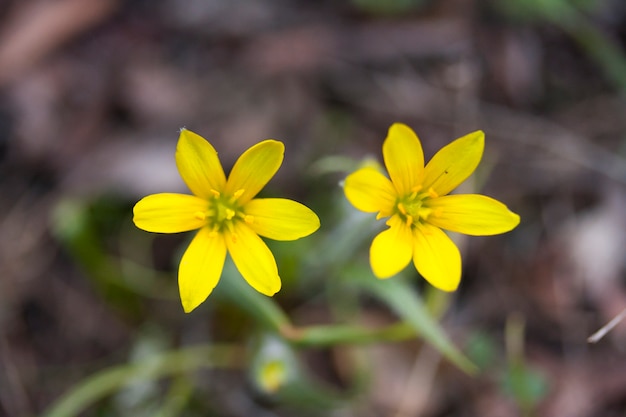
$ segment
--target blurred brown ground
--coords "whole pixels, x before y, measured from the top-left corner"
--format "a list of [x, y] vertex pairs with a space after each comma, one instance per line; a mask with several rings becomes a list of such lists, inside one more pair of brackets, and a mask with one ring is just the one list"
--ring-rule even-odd
[[[623, 94], [568, 34], [544, 20], [515, 20], [493, 2], [454, 0], [430, 1], [396, 16], [369, 13], [353, 1], [236, 1], [6, 0], [0, 3], [0, 416], [32, 416], [100, 365], [123, 361], [130, 341], [142, 323], [120, 317], [103, 302], [53, 238], [49, 228], [52, 207], [63, 197], [91, 198], [111, 194], [131, 203], [152, 192], [185, 190], [172, 161], [178, 129], [184, 125], [212, 141], [227, 166], [246, 147], [270, 136], [285, 142], [288, 154], [274, 184], [295, 196], [305, 194], [296, 181], [317, 158], [335, 154], [356, 157], [378, 154], [389, 124], [399, 120], [412, 126], [422, 140], [427, 158], [448, 141], [478, 128], [486, 131], [486, 155], [477, 181], [483, 193], [498, 198], [523, 217], [513, 236], [514, 248], [504, 247], [500, 238], [464, 239], [464, 280], [448, 318], [451, 333], [487, 332], [502, 346], [507, 319], [517, 313], [526, 321], [525, 359], [548, 380], [549, 391], [538, 407], [538, 416], [623, 416], [626, 411], [626, 325], [620, 325], [596, 345], [585, 339], [626, 307], [625, 274], [626, 236], [626, 102]], [[357, 415], [505, 417], [519, 415], [513, 401], [501, 392], [495, 370], [472, 379], [447, 366], [435, 371], [424, 365], [440, 359], [382, 354], [372, 395]], [[626, 8], [620, 0], [599, 2], [589, 19], [624, 51], [626, 43]], [[153, 321], [170, 320], [181, 312], [173, 301], [160, 318], [158, 308], [147, 311]], [[224, 400], [222, 415], [246, 415]], [[51, 377], [66, 368], [64, 379]]]

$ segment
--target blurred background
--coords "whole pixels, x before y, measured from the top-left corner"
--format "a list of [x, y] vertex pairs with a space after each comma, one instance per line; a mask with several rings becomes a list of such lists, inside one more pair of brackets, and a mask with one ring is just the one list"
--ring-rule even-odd
[[[120, 378], [80, 415], [117, 416], [548, 416], [624, 416], [626, 412], [626, 325], [619, 325], [595, 344], [586, 339], [626, 308], [625, 270], [626, 238], [626, 3], [621, 0], [318, 0], [5, 0], [0, 3], [0, 416], [41, 416], [57, 400], [95, 375], [169, 349], [227, 343], [218, 369], [196, 369], [134, 383]], [[366, 157], [381, 160], [381, 145], [392, 122], [408, 123], [421, 139], [427, 159], [449, 141], [479, 128], [487, 133], [483, 164], [461, 190], [494, 196], [522, 216], [518, 229], [496, 237], [457, 237], [464, 255], [463, 283], [441, 312], [444, 331], [482, 371], [469, 377], [420, 341], [295, 348], [268, 334], [226, 294], [222, 282], [208, 301], [190, 315], [183, 314], [176, 286], [176, 267], [191, 234], [154, 235], [135, 229], [131, 209], [139, 198], [154, 192], [187, 192], [175, 169], [174, 154], [179, 129], [184, 126], [207, 138], [217, 149], [227, 172], [245, 148], [270, 137], [286, 143], [285, 164], [263, 192], [300, 201], [317, 211], [323, 225], [316, 235], [291, 244], [268, 242], [276, 255], [285, 286], [275, 299], [296, 325], [355, 321], [373, 327], [396, 320], [384, 303], [332, 287], [339, 276], [368, 270], [367, 249], [374, 233], [345, 201], [339, 182]], [[274, 395], [283, 372], [270, 367], [255, 377], [254, 358], [265, 356], [292, 361], [310, 384], [293, 395]], [[438, 299], [411, 267], [405, 272], [416, 291]], [[241, 280], [228, 264], [222, 281]], [[338, 241], [336, 237], [348, 229], [362, 234]]]

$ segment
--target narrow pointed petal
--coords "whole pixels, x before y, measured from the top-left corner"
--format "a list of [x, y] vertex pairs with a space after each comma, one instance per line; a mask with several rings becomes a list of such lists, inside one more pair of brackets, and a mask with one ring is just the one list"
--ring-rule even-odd
[[225, 190], [225, 194], [232, 195], [237, 192], [243, 193], [238, 198], [239, 204], [244, 205], [254, 197], [267, 183], [275, 174], [281, 166], [284, 155], [284, 147], [283, 143], [275, 140], [265, 140], [253, 146], [244, 152], [235, 163], [228, 179]]
[[141, 229], [149, 232], [166, 233], [175, 233], [198, 229], [205, 225], [206, 221], [203, 216], [199, 215], [204, 213], [207, 209], [207, 201], [191, 195], [168, 193], [161, 193], [147, 196], [140, 200], [133, 208], [133, 220], [136, 226]]
[[507, 206], [496, 200], [486, 196], [473, 194], [466, 195], [450, 195], [428, 200], [425, 205], [433, 210], [427, 221], [434, 225], [452, 231], [472, 235], [480, 236], [493, 235], [508, 232], [517, 226], [520, 221], [520, 216], [508, 210]]
[[254, 199], [247, 203], [244, 208], [246, 216], [250, 216], [246, 222], [254, 232], [261, 236], [276, 240], [286, 241], [298, 239], [309, 235], [316, 231], [320, 225], [319, 217], [311, 210], [307, 207], [293, 200], [276, 198], [269, 198], [267, 199]]
[[386, 167], [399, 196], [403, 196], [412, 192], [421, 185], [423, 177], [424, 167], [424, 156], [420, 141], [414, 132], [406, 125], [399, 123], [395, 123], [390, 128], [386, 139], [383, 144], [383, 155]]
[[379, 278], [388, 278], [400, 272], [410, 263], [413, 252], [413, 238], [411, 228], [404, 223], [398, 216], [393, 216], [388, 223], [390, 228], [382, 232], [375, 237], [370, 248], [370, 262], [374, 275]]
[[420, 224], [414, 231], [414, 245], [413, 260], [416, 268], [421, 275], [433, 286], [444, 291], [454, 291], [458, 287], [461, 277], [461, 258], [459, 250], [453, 241], [439, 228], [428, 224]]
[[270, 250], [260, 237], [246, 224], [242, 222], [235, 222], [233, 230], [226, 232], [226, 243], [230, 254], [233, 260], [235, 265], [246, 281], [256, 290], [264, 295], [271, 296], [280, 290], [281, 283], [274, 256]]
[[348, 176], [345, 181], [344, 190], [346, 197], [351, 204], [359, 210], [366, 212], [381, 212], [390, 214], [393, 209], [397, 194], [391, 181], [377, 170], [369, 167], [365, 167], [358, 170]]
[[205, 301], [217, 284], [221, 275], [226, 255], [226, 246], [223, 235], [214, 233], [207, 227], [198, 232], [185, 252], [180, 262], [178, 279], [180, 296], [184, 311], [189, 313]]
[[481, 131], [476, 131], [460, 138], [447, 145], [437, 152], [427, 165], [425, 169], [425, 175], [422, 187], [426, 190], [432, 189], [437, 195], [442, 196], [447, 194], [454, 189], [472, 174], [478, 165], [482, 157], [484, 146], [484, 133]]
[[210, 143], [200, 136], [186, 129], [182, 129], [180, 133], [175, 155], [177, 167], [182, 178], [193, 194], [203, 198], [207, 198], [212, 196], [211, 190], [221, 191], [226, 183], [226, 178], [221, 164], [216, 151]]

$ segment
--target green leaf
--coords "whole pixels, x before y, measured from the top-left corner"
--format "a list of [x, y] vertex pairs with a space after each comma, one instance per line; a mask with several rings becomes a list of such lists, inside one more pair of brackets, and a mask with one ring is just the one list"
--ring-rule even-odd
[[440, 353], [466, 373], [473, 374], [477, 372], [478, 368], [453, 345], [440, 326], [433, 318], [413, 289], [398, 277], [387, 280], [379, 280], [368, 277], [358, 281], [359, 285], [373, 295], [386, 303], [400, 317], [415, 328], [416, 332], [437, 349]]

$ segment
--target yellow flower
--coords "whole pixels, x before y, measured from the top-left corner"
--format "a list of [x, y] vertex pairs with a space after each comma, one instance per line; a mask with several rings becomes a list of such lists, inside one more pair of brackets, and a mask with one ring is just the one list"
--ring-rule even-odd
[[292, 200], [277, 198], [254, 198], [278, 170], [283, 160], [284, 146], [281, 141], [265, 140], [251, 147], [239, 157], [227, 180], [216, 151], [208, 141], [188, 130], [182, 128], [176, 150], [176, 162], [180, 175], [194, 195], [167, 193], [150, 195], [140, 200], [134, 207], [134, 222], [137, 227], [149, 232], [174, 233], [199, 229], [180, 261], [178, 276], [180, 296], [185, 313], [191, 312], [207, 298], [217, 284], [221, 275], [227, 251], [232, 258], [237, 268], [249, 284], [260, 293], [271, 296], [280, 290], [281, 284], [274, 256], [259, 235], [276, 240], [295, 240], [313, 233], [319, 228], [320, 222], [315, 213], [305, 206]]
[[461, 256], [455, 244], [441, 229], [472, 235], [492, 235], [510, 231], [519, 224], [520, 218], [503, 204], [487, 196], [472, 194], [460, 195], [447, 195], [473, 173], [481, 159], [484, 147], [484, 132], [477, 131], [457, 139], [440, 150], [424, 168], [423, 152], [419, 139], [407, 125], [396, 123], [391, 126], [383, 147], [383, 157], [390, 179], [371, 167], [362, 168], [346, 177], [344, 191], [347, 198], [357, 209], [366, 212], [378, 212], [377, 219], [389, 217], [386, 223], [389, 227], [373, 239], [370, 251], [370, 261], [373, 272], [379, 278], [388, 278], [403, 270], [412, 259], [417, 270], [432, 285], [444, 291], [454, 291], [458, 286], [461, 276]]

